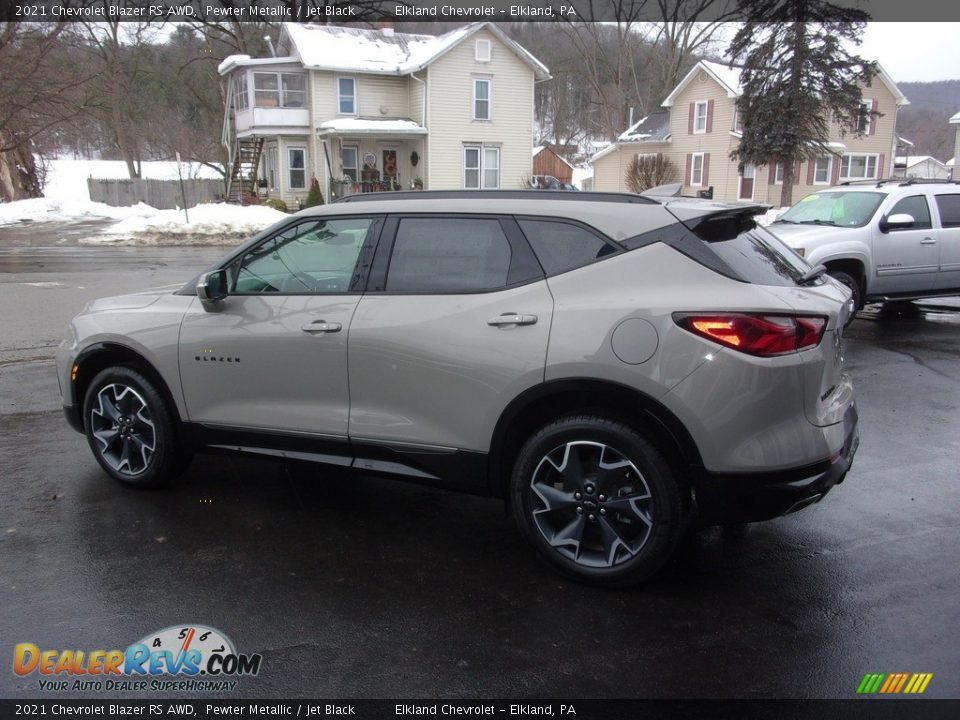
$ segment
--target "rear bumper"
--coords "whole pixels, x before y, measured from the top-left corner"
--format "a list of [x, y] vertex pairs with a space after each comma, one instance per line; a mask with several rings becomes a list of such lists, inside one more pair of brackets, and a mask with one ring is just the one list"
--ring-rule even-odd
[[703, 524], [729, 524], [760, 521], [797, 511], [822, 499], [833, 486], [842, 482], [851, 466], [859, 444], [856, 407], [851, 405], [843, 422], [847, 431], [844, 446], [834, 458], [814, 465], [768, 473], [714, 473], [704, 470], [695, 482], [696, 501], [699, 521]]

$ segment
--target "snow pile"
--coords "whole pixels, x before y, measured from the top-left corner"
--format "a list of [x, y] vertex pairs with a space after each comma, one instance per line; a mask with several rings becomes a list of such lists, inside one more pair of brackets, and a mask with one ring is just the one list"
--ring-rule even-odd
[[782, 207], [778, 208], [772, 208], [764, 214], [755, 216], [757, 223], [762, 226], [767, 226], [771, 224], [787, 211], [790, 207]]
[[101, 203], [95, 203], [88, 200], [64, 199], [46, 197], [6, 203], [0, 203], [0, 226], [24, 222], [68, 221], [87, 218], [125, 219], [146, 217], [158, 213], [156, 209], [141, 203], [131, 207], [114, 207]]
[[80, 240], [81, 245], [231, 245], [252, 236], [289, 215], [266, 206], [239, 206], [220, 203], [199, 205], [189, 209], [189, 224], [185, 220], [183, 210], [159, 210], [149, 216], [129, 217], [106, 229], [98, 235]]

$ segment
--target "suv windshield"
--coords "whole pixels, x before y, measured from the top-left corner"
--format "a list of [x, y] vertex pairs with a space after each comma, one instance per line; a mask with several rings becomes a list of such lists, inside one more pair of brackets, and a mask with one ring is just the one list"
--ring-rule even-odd
[[883, 193], [871, 192], [830, 191], [808, 195], [791, 208], [778, 219], [776, 223], [811, 224], [820, 224], [844, 227], [862, 227], [868, 223], [885, 196]]

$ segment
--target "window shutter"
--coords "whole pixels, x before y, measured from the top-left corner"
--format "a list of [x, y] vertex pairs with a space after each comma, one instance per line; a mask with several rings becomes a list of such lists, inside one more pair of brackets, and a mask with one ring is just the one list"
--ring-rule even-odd
[[832, 162], [832, 171], [831, 184], [836, 186], [839, 182], [839, 178], [841, 161], [841, 157], [838, 155], [833, 157]]
[[798, 185], [800, 181], [801, 161], [797, 160], [794, 164], [793, 171], [793, 184]]
[[769, 166], [768, 185], [774, 185], [776, 181], [776, 164], [777, 164], [775, 160], [770, 160]]
[[[876, 131], [877, 116], [871, 114], [869, 120], [869, 130], [868, 135], [874, 135]], [[875, 98], [871, 100], [871, 112], [875, 112], [877, 109], [877, 101]]]
[[885, 166], [884, 168], [885, 160], [885, 154], [881, 153], [879, 156], [877, 172], [878, 172], [878, 179], [883, 179], [885, 176]]
[[714, 100], [710, 99], [707, 103], [706, 131], [706, 133], [711, 133], [713, 126]]
[[690, 186], [691, 178], [693, 156], [690, 152], [686, 156], [684, 186]]
[[704, 153], [703, 158], [702, 185], [705, 187], [707, 187], [709, 183], [709, 167], [710, 153]]
[[693, 134], [694, 130], [695, 103], [689, 103], [688, 126], [688, 134]]
[[806, 184], [809, 185], [813, 185], [815, 177], [815, 169], [816, 161], [812, 159], [808, 159], [808, 164]]

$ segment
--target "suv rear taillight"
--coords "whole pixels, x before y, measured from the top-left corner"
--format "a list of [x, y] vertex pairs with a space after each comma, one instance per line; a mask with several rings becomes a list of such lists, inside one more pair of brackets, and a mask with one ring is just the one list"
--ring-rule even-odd
[[695, 334], [736, 350], [753, 355], [767, 357], [782, 355], [817, 346], [822, 338], [827, 324], [827, 318], [819, 316], [781, 315], [736, 313], [676, 313], [672, 316], [678, 325]]

